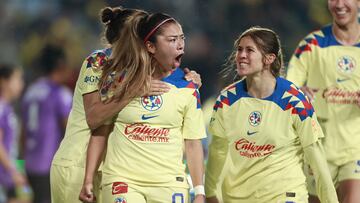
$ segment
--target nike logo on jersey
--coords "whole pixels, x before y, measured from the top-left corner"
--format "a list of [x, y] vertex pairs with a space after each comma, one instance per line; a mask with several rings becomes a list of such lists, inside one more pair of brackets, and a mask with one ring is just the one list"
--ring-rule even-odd
[[142, 117], [142, 120], [146, 120], [160, 116], [158, 115], [150, 116], [142, 115], [141, 119]]
[[337, 84], [338, 83], [344, 82], [350, 79], [351, 78], [342, 78], [344, 79], [337, 78], [336, 82], [337, 80]]
[[247, 131], [247, 135], [250, 136], [255, 134], [259, 132], [258, 131], [254, 131], [254, 132]]

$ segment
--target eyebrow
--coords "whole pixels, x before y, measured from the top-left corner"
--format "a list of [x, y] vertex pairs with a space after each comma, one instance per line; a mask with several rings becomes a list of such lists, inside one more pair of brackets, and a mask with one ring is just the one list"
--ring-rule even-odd
[[167, 35], [169, 36], [163, 35], [166, 37], [181, 37], [185, 35], [183, 34], [179, 34], [181, 35]]

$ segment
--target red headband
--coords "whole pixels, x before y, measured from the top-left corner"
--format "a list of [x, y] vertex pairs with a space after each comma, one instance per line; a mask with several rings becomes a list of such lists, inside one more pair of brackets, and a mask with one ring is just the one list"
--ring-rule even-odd
[[171, 20], [175, 20], [172, 18], [168, 18], [164, 20], [156, 26], [148, 33], [144, 39], [144, 43], [146, 43], [147, 40], [148, 42], [148, 40], [157, 29], [162, 25], [167, 22]]

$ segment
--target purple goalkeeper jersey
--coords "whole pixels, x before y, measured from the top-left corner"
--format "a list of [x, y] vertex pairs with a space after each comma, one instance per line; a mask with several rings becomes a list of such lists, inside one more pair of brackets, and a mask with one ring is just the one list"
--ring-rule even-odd
[[51, 162], [56, 151], [57, 150], [64, 133], [63, 121], [67, 118], [71, 108], [72, 98], [72, 94], [70, 90], [45, 78], [41, 78], [29, 87], [26, 92], [22, 102], [22, 117], [24, 125], [25, 135], [25, 166], [27, 173], [41, 175], [49, 174]]
[[[17, 146], [18, 126], [17, 119], [12, 107], [12, 106], [0, 98], [0, 128], [2, 132], [2, 139], [1, 141], [5, 148], [5, 150], [11, 161], [15, 161], [17, 155], [17, 151], [18, 147]], [[11, 174], [5, 170], [5, 169], [0, 163], [0, 185], [2, 185], [8, 188], [13, 186], [13, 182], [11, 178]]]

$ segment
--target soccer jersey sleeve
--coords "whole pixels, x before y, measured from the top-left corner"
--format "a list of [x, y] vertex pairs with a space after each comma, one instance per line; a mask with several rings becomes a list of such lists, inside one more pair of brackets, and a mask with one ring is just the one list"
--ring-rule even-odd
[[311, 64], [312, 56], [310, 49], [311, 51], [311, 42], [312, 41], [308, 42], [310, 40], [307, 39], [311, 39], [311, 35], [308, 36], [304, 38], [299, 44], [297, 48], [292, 56], [288, 66], [288, 69], [286, 79], [290, 80], [292, 82], [296, 85], [300, 87], [306, 84], [309, 68], [309, 64]]
[[191, 97], [189, 102], [186, 106], [184, 114], [183, 132], [184, 138], [185, 139], [201, 139], [206, 137], [206, 133], [205, 128], [203, 115], [200, 104], [200, 97], [199, 93], [197, 89], [195, 89]]
[[[209, 130], [210, 134], [221, 137], [225, 137], [225, 133], [223, 117], [223, 109], [221, 108], [215, 108], [214, 106], [214, 110], [210, 121]], [[218, 102], [217, 100], [216, 102]], [[216, 104], [215, 105], [216, 107]]]
[[96, 52], [86, 58], [82, 65], [81, 70], [81, 72], [78, 81], [79, 79], [79, 85], [81, 92], [82, 95], [93, 92], [98, 90], [98, 84], [101, 77], [102, 72], [101, 68], [104, 64], [108, 58], [106, 54], [103, 52]]
[[220, 137], [217, 136], [213, 134], [212, 140], [210, 145], [209, 147], [209, 151], [208, 160], [205, 173], [205, 193], [207, 197], [212, 197], [216, 195], [217, 185], [221, 173], [224, 167], [224, 164], [226, 160], [226, 157], [228, 149], [228, 143], [226, 138]]
[[212, 140], [209, 149], [209, 156], [205, 174], [205, 191], [207, 197], [211, 197], [216, 195], [216, 186], [219, 180], [219, 177], [223, 169], [228, 149], [228, 142], [226, 138], [225, 131], [223, 123], [224, 123], [223, 118], [223, 108], [214, 108], [213, 114], [211, 118], [210, 123], [209, 131], [212, 136]]
[[316, 188], [318, 196], [321, 201], [321, 202], [334, 203], [338, 203], [338, 201], [335, 188], [329, 171], [328, 168], [323, 148], [320, 142], [316, 142], [304, 148], [304, 152], [305, 156], [306, 159], [314, 173], [316, 184]]
[[308, 116], [305, 118], [303, 118], [299, 116], [295, 116], [294, 126], [297, 133], [300, 139], [302, 147], [304, 148], [314, 143], [320, 138], [324, 137], [322, 130], [317, 120], [315, 112], [313, 112], [312, 116]]

